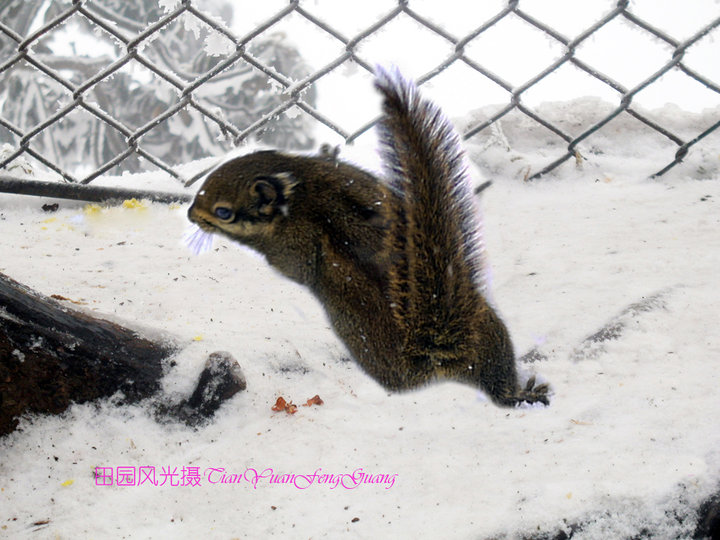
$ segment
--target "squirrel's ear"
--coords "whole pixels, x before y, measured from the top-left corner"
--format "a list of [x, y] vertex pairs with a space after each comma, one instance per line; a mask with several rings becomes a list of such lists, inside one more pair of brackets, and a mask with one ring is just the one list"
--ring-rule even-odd
[[272, 176], [257, 178], [251, 186], [251, 192], [257, 199], [258, 212], [262, 215], [271, 216], [275, 214], [278, 210], [286, 216], [288, 211], [288, 202], [294, 189], [298, 182], [291, 173], [279, 173]]
[[284, 172], [274, 175], [272, 178], [277, 181], [280, 191], [285, 201], [289, 200], [295, 187], [299, 184], [299, 181], [294, 177], [292, 173], [288, 172]]

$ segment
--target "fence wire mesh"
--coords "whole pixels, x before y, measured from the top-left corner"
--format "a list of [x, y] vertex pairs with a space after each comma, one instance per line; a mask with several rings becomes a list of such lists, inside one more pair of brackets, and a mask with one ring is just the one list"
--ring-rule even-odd
[[[720, 83], [684, 63], [687, 52], [720, 27], [720, 16], [704, 21], [689, 38], [680, 41], [633, 13], [629, 0], [620, 0], [583, 31], [571, 39], [522, 8], [520, 0], [510, 0], [493, 17], [477, 21], [476, 28], [462, 36], [452, 34], [406, 0], [389, 3], [388, 10], [360, 32], [348, 37], [299, 0], [292, 0], [245, 35], [237, 35], [227, 23], [203, 10], [200, 0], [161, 1], [148, 20], [134, 20], [131, 12], [112, 9], [118, 2], [74, 0], [70, 3], [47, 0], [36, 2], [10, 2], [0, 7], [0, 89], [5, 88], [0, 104], [0, 169], [7, 174], [5, 191], [21, 192], [13, 173], [27, 168], [30, 161], [56, 174], [67, 183], [82, 186], [111, 171], [136, 170], [158, 168], [188, 186], [201, 176], [187, 173], [168, 156], [199, 157], [215, 154], [264, 132], [277, 119], [295, 108], [340, 136], [348, 144], [375, 126], [377, 118], [350, 132], [316, 106], [315, 83], [349, 63], [371, 72], [374, 61], [361, 53], [362, 44], [401, 17], [409, 19], [449, 46], [450, 53], [416, 80], [421, 85], [433, 80], [453, 65], [461, 64], [505, 91], [509, 101], [479, 123], [465, 127], [463, 137], [468, 140], [495, 126], [510, 113], [520, 113], [564, 140], [564, 149], [555, 157], [526, 176], [531, 180], [547, 173], [569, 160], [579, 159], [579, 145], [621, 114], [628, 114], [678, 147], [671, 162], [658, 164], [656, 175], [661, 175], [682, 161], [696, 144], [720, 127], [720, 117], [690, 136], [678, 134], [634, 106], [634, 97], [671, 71], [678, 72], [720, 97]], [[619, 105], [579, 133], [572, 134], [523, 102], [527, 92], [567, 64], [577, 68], [617, 94]], [[469, 45], [507, 18], [519, 19], [541, 33], [546, 40], [560, 46], [563, 52], [547, 65], [538, 65], [531, 77], [521, 84], [513, 84], [467, 53]], [[665, 64], [630, 88], [579, 57], [577, 49], [612, 22], [620, 20], [663, 44], [669, 52]], [[278, 23], [291, 16], [300, 18], [340, 46], [341, 53], [318, 69], [310, 69], [296, 56], [284, 64], [269, 52], [268, 37]], [[114, 59], [62, 56], [47, 48], [47, 40], [71, 20], [79, 21], [116, 42], [119, 52]], [[102, 88], [135, 67], [147, 72], [175, 96], [173, 100], [156, 101], [149, 108], [133, 102], [132, 83], [128, 94], [102, 99]], [[156, 37], [173, 33], [174, 47], [183, 47], [183, 40], [192, 40], [188, 19], [203, 27], [220, 46], [221, 54], [213, 54], [189, 68], [167, 60], [170, 48]], [[77, 118], [91, 119], [92, 131], [104, 144], [102, 151], [81, 145], [73, 149], [63, 145], [69, 124], [91, 130]], [[14, 100], [28, 99], [27, 88], [16, 83], [19, 72], [43, 80], [34, 106], [13, 114], [7, 113]], [[179, 152], [174, 141], [183, 125], [190, 131], [205, 130], [208, 142], [195, 153]], [[96, 154], [91, 170], [76, 171], [61, 160], [64, 153]], [[231, 76], [239, 93], [228, 100], [206, 90], [209, 86]], [[132, 118], [107, 104], [114, 100], [144, 112]], [[273, 96], [260, 107], [243, 105], [243, 99], [255, 99], [263, 93]], [[307, 123], [293, 122], [284, 128], [289, 132], [306, 130]], [[22, 12], [32, 3], [43, 7], [27, 13], [24, 22]], [[288, 146], [307, 147], [312, 141], [296, 141]], [[8, 23], [13, 12], [22, 24]], [[185, 29], [176, 30], [182, 18]], [[474, 7], [468, 2], [468, 18]]]

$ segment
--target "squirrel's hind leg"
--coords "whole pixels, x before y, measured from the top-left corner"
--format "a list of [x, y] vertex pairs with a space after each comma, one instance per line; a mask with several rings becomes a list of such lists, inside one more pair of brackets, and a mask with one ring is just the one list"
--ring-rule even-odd
[[518, 383], [514, 361], [507, 362], [479, 363], [463, 372], [461, 376], [452, 378], [461, 382], [469, 383], [481, 389], [497, 406], [514, 407], [524, 402], [531, 404], [538, 402], [549, 406], [549, 384], [536, 385], [536, 380], [533, 375], [522, 388]]
[[535, 378], [533, 375], [527, 382], [524, 388], [517, 386], [513, 392], [496, 394], [494, 395], [490, 394], [491, 399], [497, 404], [501, 406], [513, 407], [518, 405], [523, 402], [530, 404], [537, 403], [541, 403], [545, 405], [549, 405], [549, 385], [545, 384], [535, 385]]
[[517, 403], [526, 402], [531, 404], [534, 403], [539, 402], [545, 405], [549, 405], [549, 398], [548, 394], [549, 390], [549, 385], [545, 383], [535, 386], [535, 376], [531, 376], [527, 382], [525, 388], [517, 392]]

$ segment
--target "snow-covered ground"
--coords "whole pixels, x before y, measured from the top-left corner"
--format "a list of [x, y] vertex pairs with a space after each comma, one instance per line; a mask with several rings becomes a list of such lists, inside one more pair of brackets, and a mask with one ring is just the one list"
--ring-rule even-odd
[[[358, 369], [331, 330], [320, 306], [305, 290], [274, 273], [259, 256], [218, 237], [211, 253], [194, 257], [180, 241], [187, 226], [185, 206], [131, 204], [110, 208], [61, 201], [58, 213], [42, 212], [43, 199], [0, 195], [1, 272], [45, 294], [59, 294], [78, 303], [68, 305], [173, 335], [184, 347], [164, 385], [168, 394], [190, 393], [208, 353], [225, 349], [234, 355], [246, 374], [249, 388], [223, 405], [210, 425], [194, 430], [177, 424], [159, 425], [142, 405], [117, 408], [110, 403], [75, 405], [62, 417], [23, 418], [19, 430], [0, 441], [0, 538], [487, 538], [557, 531], [571, 523], [585, 523], [574, 539], [626, 538], [648, 529], [655, 538], [685, 538], [693, 531], [696, 507], [720, 484], [720, 356], [718, 267], [720, 262], [720, 157], [716, 143], [700, 145], [703, 168], [684, 164], [661, 180], [645, 179], [666, 162], [638, 133], [609, 133], [603, 154], [587, 152], [581, 169], [567, 163], [554, 176], [531, 184], [522, 182], [525, 167], [546, 159], [542, 143], [534, 153], [521, 144], [522, 127], [508, 120], [495, 138], [468, 142], [469, 151], [493, 185], [482, 193], [486, 240], [493, 269], [494, 298], [512, 333], [519, 354], [535, 347], [547, 358], [522, 367], [551, 383], [554, 393], [550, 407], [499, 409], [472, 388], [444, 383], [410, 393], [390, 395]], [[158, 486], [96, 486], [95, 467], [155, 468]], [[279, 395], [299, 405], [318, 393], [324, 405], [299, 408], [294, 416], [270, 410]], [[609, 323], [620, 335], [597, 344], [584, 341]], [[200, 486], [175, 486], [183, 470], [200, 474]], [[120, 178], [118, 183], [142, 185], [159, 179], [151, 174]], [[239, 478], [239, 483], [222, 483], [220, 469]]]

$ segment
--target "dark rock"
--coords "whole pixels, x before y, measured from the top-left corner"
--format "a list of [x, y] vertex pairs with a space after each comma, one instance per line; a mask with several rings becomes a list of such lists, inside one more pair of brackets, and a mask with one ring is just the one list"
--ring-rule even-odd
[[205, 422], [214, 415], [224, 401], [229, 399], [239, 392], [246, 389], [246, 382], [242, 369], [230, 353], [226, 352], [214, 352], [208, 358], [199, 378], [196, 388], [188, 399], [176, 405], [160, 405], [157, 411], [159, 417], [174, 418], [192, 426], [196, 426]]

